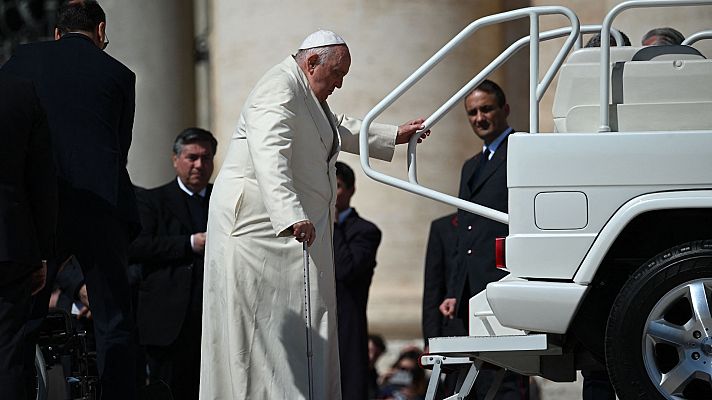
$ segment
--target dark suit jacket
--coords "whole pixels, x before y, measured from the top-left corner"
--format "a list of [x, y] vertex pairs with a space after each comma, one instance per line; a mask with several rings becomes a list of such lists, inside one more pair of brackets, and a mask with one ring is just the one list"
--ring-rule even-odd
[[454, 333], [448, 331], [448, 321], [444, 319], [438, 308], [446, 297], [448, 281], [451, 275], [456, 269], [457, 221], [457, 214], [455, 213], [434, 220], [431, 225], [427, 246], [425, 264], [422, 315], [422, 323], [423, 337], [427, 342], [428, 338], [446, 336]]
[[15, 263], [24, 266], [23, 271], [13, 271], [13, 273], [25, 274], [41, 266], [41, 260], [49, 260], [54, 256], [55, 234], [57, 215], [57, 194], [55, 170], [52, 160], [50, 136], [45, 115], [31, 81], [19, 79], [0, 72], [0, 123], [2, 135], [2, 146], [0, 146], [0, 261]]
[[[154, 189], [143, 191], [137, 194], [142, 226], [142, 231], [129, 247], [130, 262], [143, 263], [143, 278], [139, 287], [137, 311], [137, 323], [141, 344], [147, 345], [166, 346], [172, 343], [177, 337], [186, 318], [200, 318], [200, 314], [194, 315], [202, 309], [202, 303], [195, 303], [202, 300], [202, 295], [195, 297], [195, 289], [202, 293], [203, 271], [203, 256], [193, 253], [190, 243], [190, 236], [194, 233], [192, 220], [186, 199], [187, 195], [179, 186], [176, 180]], [[206, 205], [213, 187], [209, 184], [206, 194]]]
[[133, 234], [138, 232], [138, 217], [133, 190], [126, 167], [129, 148], [131, 142], [135, 103], [135, 74], [124, 65], [100, 49], [85, 35], [69, 33], [58, 40], [20, 45], [8, 62], [2, 67], [3, 71], [34, 81], [43, 106], [47, 113], [54, 151], [54, 157], [60, 181], [60, 188], [65, 185], [73, 189], [88, 193], [89, 197], [106, 206], [108, 210], [129, 223]]
[[366, 311], [370, 285], [376, 264], [376, 253], [381, 240], [381, 232], [374, 224], [360, 217], [354, 209], [343, 222], [335, 226], [333, 237], [336, 283], [339, 349], [343, 399], [366, 399], [368, 395], [368, 332]]
[[[490, 219], [467, 212], [458, 209], [457, 248], [457, 271], [452, 275], [448, 289], [448, 297], [458, 299], [457, 308], [466, 307], [470, 297], [485, 289], [488, 283], [501, 279], [506, 273], [495, 268], [495, 238], [508, 236], [508, 226]], [[508, 140], [505, 139], [489, 161], [485, 163], [482, 171], [477, 172], [482, 153], [478, 154], [463, 164], [460, 186], [459, 197], [506, 213], [508, 206], [508, 196], [506, 162]], [[471, 190], [468, 183], [473, 176], [477, 176]], [[465, 293], [465, 287], [469, 287], [469, 293]]]

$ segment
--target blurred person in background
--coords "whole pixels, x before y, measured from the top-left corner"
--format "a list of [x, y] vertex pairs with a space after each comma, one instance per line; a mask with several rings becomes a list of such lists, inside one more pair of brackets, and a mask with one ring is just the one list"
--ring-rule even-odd
[[673, 28], [669, 27], [661, 27], [652, 29], [642, 36], [641, 43], [644, 46], [671, 45], [681, 45], [685, 38], [680, 32]]
[[369, 365], [367, 307], [370, 286], [376, 265], [376, 255], [382, 235], [376, 225], [362, 218], [349, 203], [356, 190], [354, 172], [347, 164], [337, 161], [335, 165], [337, 181], [337, 187], [335, 207], [337, 219], [334, 225], [333, 241], [334, 245], [334, 261], [336, 285], [339, 347], [339, 355], [341, 370], [342, 398], [346, 400], [364, 400], [368, 398], [368, 369]]

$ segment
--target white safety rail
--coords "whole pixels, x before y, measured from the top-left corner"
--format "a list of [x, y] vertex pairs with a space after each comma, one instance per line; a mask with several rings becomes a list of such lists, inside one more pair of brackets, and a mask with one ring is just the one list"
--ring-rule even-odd
[[712, 30], [707, 30], [703, 31], [697, 32], [691, 35], [682, 42], [683, 45], [687, 45], [689, 46], [697, 42], [698, 41], [705, 39], [712, 39]]
[[[537, 132], [539, 123], [538, 103], [541, 95], [546, 89], [561, 65], [569, 51], [573, 48], [580, 32], [580, 23], [574, 12], [563, 6], [543, 6], [520, 9], [481, 18], [470, 24], [437, 52], [424, 64], [398, 86], [369, 112], [364, 119], [360, 134], [360, 160], [365, 173], [374, 180], [492, 219], [507, 224], [508, 214], [449, 195], [406, 181], [386, 175], [371, 168], [369, 163], [368, 140], [368, 129], [373, 121], [442, 60], [451, 51], [479, 29], [494, 24], [528, 17], [530, 21], [529, 45], [530, 49], [530, 132]], [[569, 19], [571, 31], [562, 48], [544, 77], [542, 83], [538, 83], [539, 69], [539, 17], [543, 15], [564, 15]], [[513, 45], [496, 58], [424, 122], [425, 130], [430, 129], [471, 90], [515, 53], [517, 47]]]
[[[419, 135], [415, 135], [409, 140], [408, 147], [407, 164], [409, 181], [414, 184], [418, 184], [417, 174], [416, 150], [418, 143]], [[483, 77], [473, 85], [469, 84], [455, 94], [451, 100], [454, 100], [454, 104], [450, 104], [450, 101], [444, 105], [432, 115], [439, 115], [429, 126], [436, 123], [443, 115], [450, 111], [453, 105], [461, 102], [468, 93], [482, 81]], [[539, 42], [571, 35], [572, 27], [565, 27], [539, 33]], [[508, 55], [501, 61], [504, 62], [523, 48], [529, 45], [531, 36], [525, 36], [515, 42], [503, 53]], [[582, 47], [582, 38], [583, 34], [592, 34], [601, 32], [602, 25], [585, 25], [580, 27], [580, 33], [573, 48], [578, 49]], [[556, 71], [557, 72], [561, 65], [559, 64], [553, 74], [547, 75], [540, 85], [537, 91], [537, 110], [538, 108], [538, 103], [550, 85]], [[615, 39], [618, 46], [623, 46], [623, 36], [617, 29], [611, 28], [610, 32]]]
[[[609, 98], [610, 56], [610, 39], [608, 35], [601, 35], [600, 68], [600, 84], [599, 88], [600, 100], [600, 123], [599, 132], [610, 132]], [[622, 12], [629, 9], [638, 8], [672, 7], [689, 6], [697, 6], [712, 5], [712, 0], [631, 0], [620, 4], [613, 8], [605, 17], [602, 26], [602, 30], [610, 30], [614, 19]]]

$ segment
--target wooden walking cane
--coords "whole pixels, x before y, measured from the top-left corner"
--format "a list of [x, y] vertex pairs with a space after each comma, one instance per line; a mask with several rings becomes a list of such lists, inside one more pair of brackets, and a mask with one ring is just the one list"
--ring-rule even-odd
[[310, 291], [309, 257], [310, 256], [306, 239], [303, 243], [304, 277], [305, 291], [304, 300], [304, 304], [306, 328], [307, 359], [308, 363], [308, 381], [309, 389], [308, 387], [309, 400], [314, 400], [313, 393], [313, 367], [312, 363], [313, 353], [312, 323], [311, 316]]

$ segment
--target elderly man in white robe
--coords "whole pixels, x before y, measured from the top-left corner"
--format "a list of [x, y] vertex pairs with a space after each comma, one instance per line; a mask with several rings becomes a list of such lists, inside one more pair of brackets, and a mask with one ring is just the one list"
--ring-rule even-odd
[[[256, 85], [247, 99], [212, 192], [206, 244], [200, 400], [265, 399], [303, 399], [309, 396], [309, 384], [304, 312], [303, 254], [301, 241], [310, 247], [311, 310], [313, 346], [313, 399], [341, 399], [336, 317], [336, 304], [332, 241], [333, 217], [336, 188], [335, 164], [339, 150], [358, 152], [358, 135], [361, 121], [332, 113], [325, 100], [340, 86], [351, 65], [349, 50], [342, 38], [330, 31], [317, 31], [306, 38], [295, 56], [290, 56], [267, 72]], [[369, 134], [369, 153], [376, 158], [390, 161], [396, 144], [404, 143], [422, 127], [423, 119], [417, 119], [400, 126], [372, 124]]]

